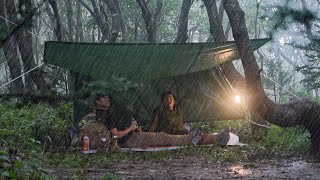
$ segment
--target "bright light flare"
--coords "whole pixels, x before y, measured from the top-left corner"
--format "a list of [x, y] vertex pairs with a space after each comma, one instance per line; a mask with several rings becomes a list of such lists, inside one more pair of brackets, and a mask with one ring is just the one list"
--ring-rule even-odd
[[284, 45], [285, 43], [285, 41], [283, 37], [281, 37], [279, 41], [281, 45]]
[[239, 95], [235, 95], [235, 101], [236, 103], [240, 103], [240, 96]]

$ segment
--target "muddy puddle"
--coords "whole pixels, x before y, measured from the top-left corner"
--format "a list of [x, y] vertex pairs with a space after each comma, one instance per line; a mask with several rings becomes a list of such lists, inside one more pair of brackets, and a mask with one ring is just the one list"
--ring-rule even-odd
[[320, 179], [320, 164], [307, 162], [301, 158], [271, 159], [266, 158], [261, 161], [257, 160], [254, 162], [211, 162], [205, 157], [201, 156], [193, 157], [173, 158], [167, 158], [160, 161], [162, 162], [130, 162], [114, 164], [106, 167], [79, 169], [69, 169], [55, 168], [52, 173], [62, 178], [77, 176], [85, 177], [88, 179], [100, 179], [107, 176], [105, 174], [112, 174], [121, 179], [260, 179]]

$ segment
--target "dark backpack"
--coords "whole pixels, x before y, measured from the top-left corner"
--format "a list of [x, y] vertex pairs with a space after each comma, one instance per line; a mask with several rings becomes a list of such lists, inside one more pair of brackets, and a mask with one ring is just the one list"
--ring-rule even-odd
[[92, 150], [98, 150], [96, 149], [104, 150], [108, 150], [110, 146], [111, 138], [111, 134], [109, 130], [105, 127], [105, 125], [99, 122], [89, 122], [85, 124], [80, 128], [80, 133], [79, 135], [82, 143], [83, 141], [84, 136], [88, 136], [89, 138], [89, 149]]

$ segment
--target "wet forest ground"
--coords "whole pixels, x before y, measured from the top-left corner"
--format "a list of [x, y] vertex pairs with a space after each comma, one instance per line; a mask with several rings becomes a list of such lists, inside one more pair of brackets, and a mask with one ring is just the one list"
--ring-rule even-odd
[[226, 148], [216, 147], [191, 147], [186, 149], [156, 152], [119, 152], [108, 154], [81, 155], [73, 154], [58, 156], [54, 156], [52, 163], [49, 168], [50, 174], [62, 179], [156, 179], [320, 179], [320, 163], [307, 161], [305, 158], [305, 152], [290, 152], [278, 151], [262, 148], [240, 147], [230, 147]]
[[227, 126], [232, 127], [234, 133], [240, 137], [240, 141], [249, 145], [247, 146], [233, 146], [225, 148], [218, 146], [205, 147], [201, 146], [185, 148], [176, 150], [156, 152], [115, 152], [104, 154], [96, 154], [84, 155], [78, 152], [68, 152], [69, 134], [66, 130], [72, 118], [72, 104], [65, 104], [58, 108], [49, 107], [42, 104], [21, 105], [18, 101], [0, 102], [1, 125], [0, 130], [0, 179], [320, 179], [320, 170], [319, 163], [307, 162], [304, 157], [310, 145], [310, 135], [303, 127], [283, 128], [274, 125], [270, 125], [267, 131], [262, 129], [262, 133], [252, 131], [251, 123], [246, 119], [234, 121], [230, 120], [206, 123], [202, 122], [191, 124], [193, 128], [199, 128], [204, 133], [219, 132]]

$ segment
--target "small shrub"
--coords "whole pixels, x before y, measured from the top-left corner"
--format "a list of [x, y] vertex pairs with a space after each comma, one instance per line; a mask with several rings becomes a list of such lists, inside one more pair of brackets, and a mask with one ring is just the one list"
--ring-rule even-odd
[[106, 172], [102, 178], [102, 180], [120, 180], [121, 178], [109, 172], [107, 174]]
[[69, 119], [64, 119], [59, 115], [63, 114], [66, 115], [63, 117], [69, 117], [68, 113], [72, 114], [72, 110], [70, 106], [66, 105], [62, 105], [61, 107], [56, 109], [42, 104], [37, 105], [33, 104], [16, 107], [11, 102], [7, 102], [0, 105], [0, 118], [3, 122], [0, 128], [0, 136], [7, 142], [7, 146], [15, 147], [22, 151], [33, 149], [41, 150], [57, 150], [65, 148], [70, 140], [67, 128], [71, 122]]
[[1, 150], [0, 153], [0, 179], [44, 179], [48, 178], [46, 170], [39, 167], [37, 163], [36, 163], [31, 160], [28, 162], [22, 160], [17, 156], [13, 154], [10, 154], [9, 151], [5, 150]]
[[298, 127], [290, 128], [283, 128], [278, 126], [272, 125], [270, 129], [269, 130], [268, 134], [263, 140], [266, 146], [269, 147], [281, 150], [292, 151], [302, 151], [308, 149], [305, 147], [309, 147], [310, 143], [309, 136], [310, 136], [308, 132], [306, 131], [302, 132], [304, 131], [302, 129]]

